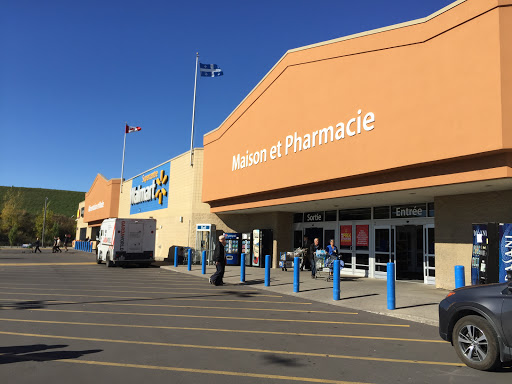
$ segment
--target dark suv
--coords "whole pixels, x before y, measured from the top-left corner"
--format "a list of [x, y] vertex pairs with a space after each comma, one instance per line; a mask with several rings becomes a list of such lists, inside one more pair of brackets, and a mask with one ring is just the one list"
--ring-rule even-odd
[[508, 283], [473, 286], [460, 288], [450, 292], [447, 296], [439, 305], [439, 331], [441, 338], [451, 342], [461, 360], [470, 367], [481, 370], [491, 370], [497, 368], [501, 362], [507, 362], [512, 361], [512, 283], [509, 279]]

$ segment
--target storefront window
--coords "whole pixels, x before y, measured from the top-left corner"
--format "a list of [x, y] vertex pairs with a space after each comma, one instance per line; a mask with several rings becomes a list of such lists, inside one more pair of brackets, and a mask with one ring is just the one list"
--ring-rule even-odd
[[433, 217], [435, 216], [434, 203], [428, 203], [428, 217]]
[[359, 209], [354, 209], [340, 210], [339, 213], [339, 220], [342, 221], [365, 220], [370, 220], [371, 218], [371, 208], [357, 208]]
[[303, 213], [295, 213], [293, 216], [293, 222], [295, 223], [299, 223], [303, 222]]
[[326, 211], [325, 214], [325, 221], [337, 221], [337, 211], [333, 210], [335, 211]]
[[390, 217], [390, 207], [388, 206], [384, 206], [380, 207], [374, 207], [373, 209], [374, 213], [373, 218], [376, 219], [389, 219]]

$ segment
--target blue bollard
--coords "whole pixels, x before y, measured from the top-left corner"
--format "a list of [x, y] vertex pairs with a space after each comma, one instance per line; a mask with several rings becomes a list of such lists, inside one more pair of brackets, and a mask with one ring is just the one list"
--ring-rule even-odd
[[79, 249], [81, 252], [82, 248], [82, 241], [80, 241], [79, 244]]
[[333, 264], [333, 300], [337, 301], [340, 300], [340, 262], [339, 260], [335, 260]]
[[245, 282], [245, 257], [246, 257], [245, 253], [242, 253], [241, 256], [240, 273], [240, 282]]
[[178, 248], [176, 245], [175, 249], [174, 258], [174, 267], [178, 267]]
[[294, 272], [293, 291], [294, 293], [298, 293], [300, 288], [300, 257], [294, 257]]
[[464, 266], [460, 265], [456, 265], [454, 268], [455, 272], [455, 288], [460, 288], [465, 286], [465, 281]]
[[203, 275], [206, 274], [206, 251], [202, 251], [202, 273]]
[[88, 247], [87, 251], [89, 252], [92, 252], [92, 243], [90, 242], [87, 243], [87, 249]]
[[192, 261], [192, 250], [190, 249], [188, 249], [188, 271], [191, 271]]
[[395, 310], [396, 305], [395, 288], [395, 264], [393, 263], [387, 263], [387, 309], [390, 310]]
[[263, 284], [267, 287], [270, 286], [270, 271], [271, 257], [270, 255], [266, 255], [265, 258], [265, 284]]

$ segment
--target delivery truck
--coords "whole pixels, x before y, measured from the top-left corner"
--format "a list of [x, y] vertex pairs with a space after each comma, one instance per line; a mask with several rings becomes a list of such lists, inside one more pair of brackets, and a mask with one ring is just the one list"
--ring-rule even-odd
[[137, 264], [141, 266], [149, 266], [154, 260], [154, 256], [156, 229], [156, 219], [137, 219], [115, 218], [109, 218], [102, 222], [98, 238], [97, 255], [96, 257], [98, 265], [105, 261], [107, 267], [119, 266], [123, 266], [127, 264]]

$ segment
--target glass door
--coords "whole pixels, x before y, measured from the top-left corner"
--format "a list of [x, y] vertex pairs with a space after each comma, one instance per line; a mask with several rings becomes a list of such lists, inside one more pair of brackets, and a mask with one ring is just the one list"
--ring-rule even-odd
[[355, 270], [355, 251], [353, 245], [353, 227], [351, 222], [341, 222], [339, 228], [340, 228], [339, 243], [339, 252], [345, 265], [343, 272], [348, 273], [354, 274]]
[[424, 284], [435, 284], [435, 237], [434, 224], [426, 224], [423, 226], [424, 234]]
[[345, 264], [344, 272], [368, 277], [370, 274], [370, 223], [368, 222], [358, 221], [353, 223], [343, 222], [340, 223], [340, 245], [339, 247], [342, 258]]
[[[389, 225], [374, 226], [374, 261], [373, 269], [375, 278], [387, 278], [387, 262], [395, 262], [395, 230], [393, 225]], [[395, 273], [396, 275], [396, 268]]]

